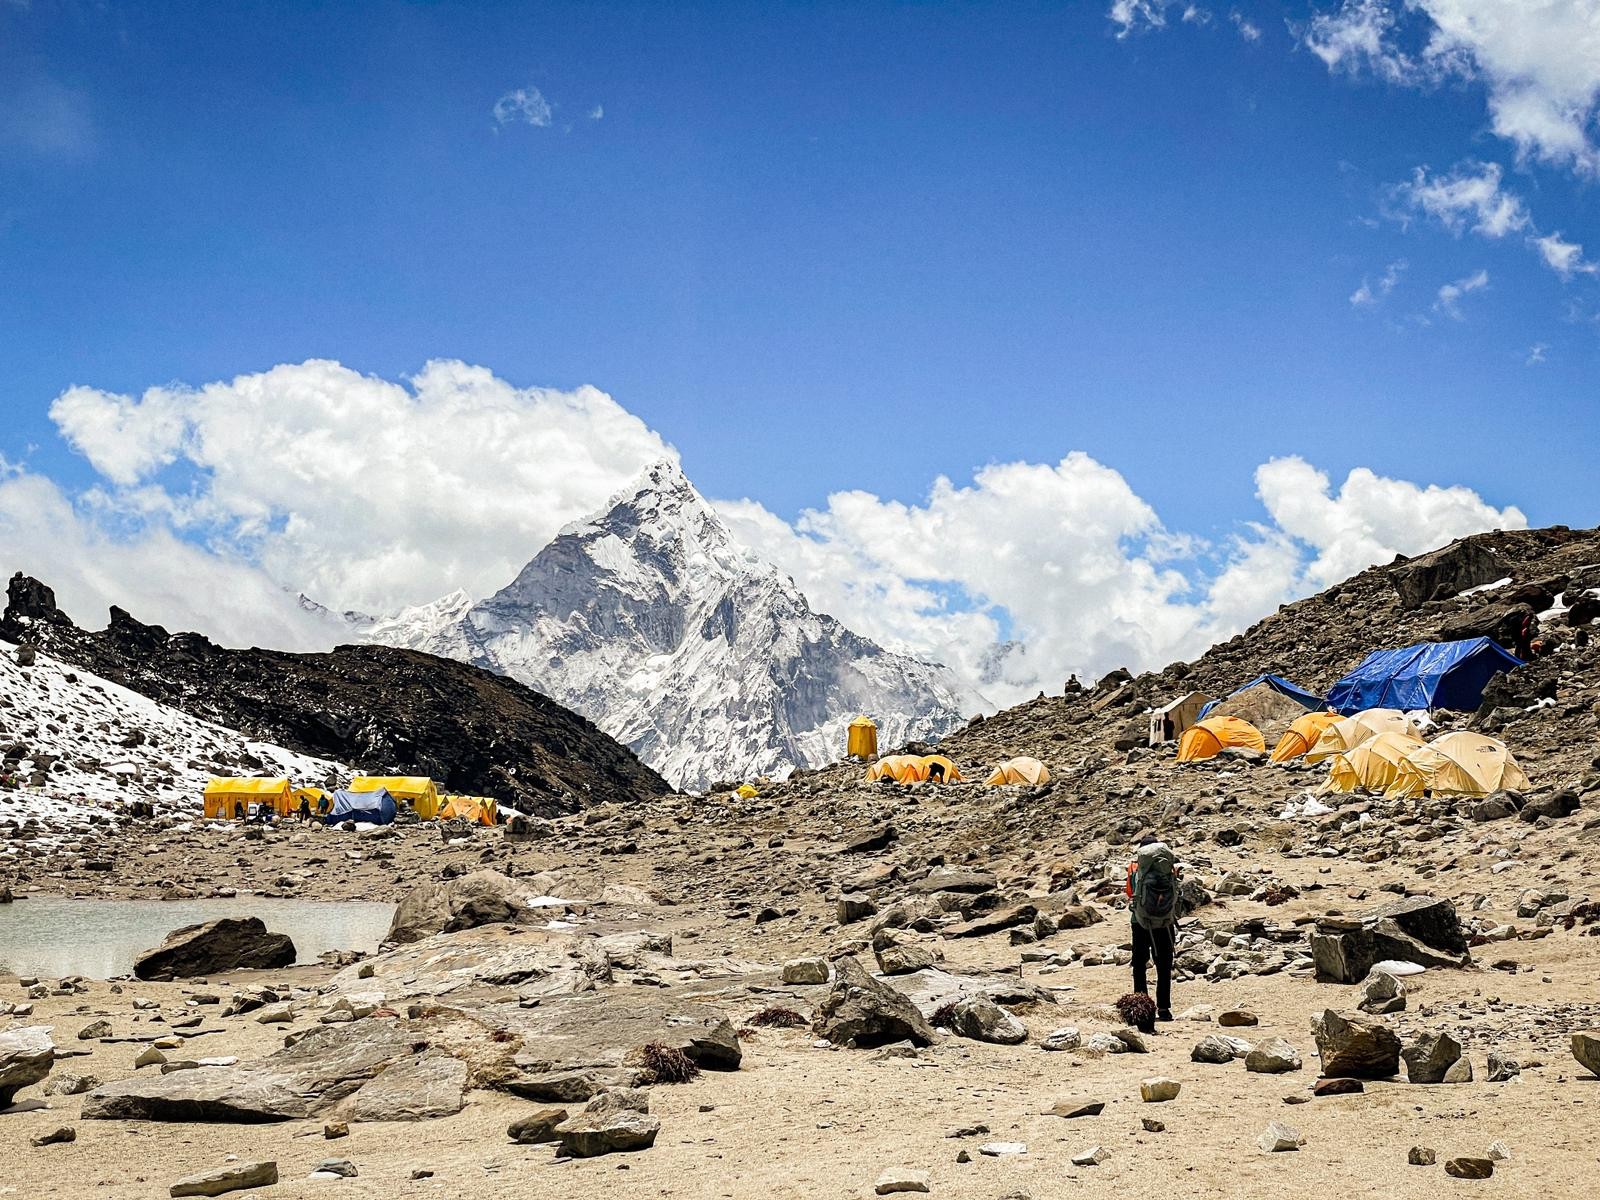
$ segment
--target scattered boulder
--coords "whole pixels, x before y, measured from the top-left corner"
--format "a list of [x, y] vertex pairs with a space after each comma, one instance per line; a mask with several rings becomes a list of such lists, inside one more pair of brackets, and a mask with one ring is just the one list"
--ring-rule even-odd
[[1151, 1077], [1141, 1081], [1140, 1088], [1141, 1099], [1147, 1103], [1167, 1102], [1176, 1099], [1181, 1091], [1181, 1084], [1175, 1080], [1163, 1077]]
[[1286, 1040], [1274, 1037], [1261, 1042], [1245, 1056], [1246, 1069], [1251, 1072], [1275, 1074], [1301, 1070], [1302, 1062], [1299, 1052]]
[[25, 1026], [0, 1033], [0, 1109], [10, 1106], [17, 1091], [45, 1079], [54, 1064], [56, 1051], [48, 1026]]
[[1408, 1080], [1413, 1083], [1432, 1084], [1444, 1082], [1448, 1071], [1461, 1059], [1462, 1045], [1446, 1032], [1424, 1033], [1400, 1052], [1406, 1066]]
[[186, 1177], [171, 1186], [169, 1193], [173, 1198], [193, 1196], [213, 1197], [233, 1191], [269, 1186], [277, 1183], [279, 1178], [276, 1161], [233, 1163], [208, 1171]]
[[909, 1041], [918, 1046], [930, 1046], [936, 1036], [919, 1009], [905, 994], [869, 974], [853, 955], [837, 960], [833, 989], [819, 1006], [814, 1024], [816, 1034], [835, 1044], [860, 1048], [873, 1048], [893, 1042]]
[[889, 976], [912, 974], [934, 965], [938, 960], [933, 949], [927, 946], [914, 943], [891, 943], [875, 950], [875, 957], [881, 972]]
[[1405, 986], [1400, 979], [1384, 971], [1375, 971], [1369, 974], [1362, 986], [1361, 999], [1357, 1005], [1360, 1010], [1369, 1014], [1378, 1015], [1404, 1011], [1407, 1003]]
[[1416, 1166], [1433, 1166], [1436, 1162], [1436, 1151], [1432, 1148], [1418, 1145], [1411, 1148], [1408, 1153], [1408, 1164]]
[[791, 985], [812, 985], [825, 984], [829, 977], [829, 966], [826, 958], [816, 957], [789, 960], [782, 965], [782, 982]]
[[384, 940], [386, 945], [400, 945], [418, 941], [438, 933], [469, 929], [484, 925], [516, 921], [530, 913], [525, 901], [533, 897], [523, 886], [500, 872], [486, 869], [473, 872], [448, 881], [423, 883], [407, 894], [397, 906]]
[[1322, 1076], [1367, 1079], [1388, 1078], [1399, 1071], [1400, 1041], [1384, 1023], [1351, 1014], [1341, 1014], [1329, 1008], [1312, 1025], [1320, 1059]]
[[1200, 1041], [1192, 1048], [1190, 1057], [1192, 1062], [1214, 1064], [1223, 1064], [1231, 1062], [1239, 1053], [1232, 1039], [1211, 1034]]
[[957, 1035], [974, 1040], [993, 1044], [1014, 1045], [1026, 1041], [1027, 1031], [1024, 1022], [986, 996], [966, 997], [954, 1005], [951, 1014], [951, 1028]]
[[1447, 1160], [1445, 1167], [1446, 1174], [1455, 1178], [1477, 1180], [1490, 1178], [1494, 1172], [1494, 1164], [1491, 1159], [1480, 1157], [1458, 1157]]
[[1271, 1121], [1258, 1138], [1258, 1144], [1263, 1152], [1270, 1153], [1292, 1151], [1297, 1151], [1306, 1143], [1306, 1139], [1296, 1127], [1279, 1121]]
[[881, 1173], [875, 1185], [875, 1195], [886, 1195], [902, 1193], [926, 1193], [930, 1191], [930, 1177], [926, 1172], [902, 1168], [890, 1168]]
[[877, 906], [870, 897], [860, 893], [846, 893], [838, 899], [836, 907], [836, 917], [839, 924], [844, 925], [855, 923], [875, 915], [878, 911]]
[[1593, 1074], [1600, 1076], [1600, 1029], [1572, 1033], [1570, 1045], [1573, 1056], [1581, 1065]]
[[76, 1141], [76, 1129], [71, 1126], [61, 1126], [50, 1132], [36, 1136], [30, 1139], [31, 1144], [36, 1147], [42, 1147], [50, 1145], [70, 1143]]
[[584, 1111], [562, 1123], [556, 1128], [560, 1138], [560, 1152], [563, 1156], [586, 1158], [617, 1152], [632, 1152], [647, 1149], [653, 1145], [660, 1127], [659, 1119], [627, 1107], [603, 1108], [594, 1111]]
[[1105, 1101], [1098, 1098], [1069, 1098], [1059, 1100], [1050, 1107], [1044, 1110], [1042, 1115], [1055, 1116], [1068, 1119], [1097, 1116], [1105, 1109]]
[[556, 1128], [569, 1118], [568, 1109], [547, 1106], [511, 1123], [507, 1129], [507, 1136], [516, 1144], [538, 1144], [559, 1141], [560, 1135]]
[[276, 969], [292, 965], [297, 954], [289, 936], [269, 932], [260, 917], [243, 918], [226, 918], [181, 928], [169, 933], [160, 946], [141, 953], [135, 961], [134, 974], [136, 978], [149, 981], [168, 981], [244, 969]]

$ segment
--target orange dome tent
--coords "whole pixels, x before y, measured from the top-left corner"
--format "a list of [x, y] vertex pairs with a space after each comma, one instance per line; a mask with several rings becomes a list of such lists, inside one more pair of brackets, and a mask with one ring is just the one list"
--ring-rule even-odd
[[1185, 731], [1180, 740], [1177, 753], [1177, 762], [1199, 761], [1211, 758], [1227, 747], [1242, 747], [1265, 752], [1265, 739], [1254, 725], [1237, 717], [1216, 717], [1200, 721]]
[[1035, 758], [1024, 756], [1012, 758], [999, 766], [984, 782], [990, 786], [1023, 785], [1040, 785], [1050, 781], [1050, 773], [1044, 764]]
[[1279, 740], [1271, 754], [1271, 762], [1283, 762], [1298, 758], [1308, 753], [1317, 743], [1323, 732], [1341, 719], [1337, 714], [1330, 712], [1305, 713], [1295, 720]]
[[940, 767], [942, 772], [940, 780], [945, 783], [962, 782], [963, 778], [957, 765], [948, 757], [941, 755], [931, 755], [921, 757], [921, 778], [926, 781], [933, 778], [931, 768], [936, 764]]
[[922, 781], [926, 776], [922, 758], [910, 755], [891, 755], [880, 759], [869, 768], [866, 774], [866, 782], [878, 782], [886, 778], [902, 784], [910, 784]]

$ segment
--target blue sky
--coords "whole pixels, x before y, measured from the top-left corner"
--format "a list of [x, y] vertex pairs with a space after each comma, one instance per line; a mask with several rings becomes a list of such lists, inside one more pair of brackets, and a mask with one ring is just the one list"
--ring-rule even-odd
[[[599, 387], [681, 452], [686, 470], [708, 495], [751, 498], [787, 522], [847, 488], [918, 506], [939, 474], [967, 484], [984, 464], [1056, 463], [1075, 450], [1116, 471], [1168, 528], [1215, 541], [1264, 516], [1253, 471], [1273, 457], [1297, 455], [1340, 482], [1354, 467], [1419, 484], [1461, 485], [1538, 523], [1600, 521], [1594, 426], [1600, 284], [1581, 255], [1563, 278], [1530, 239], [1598, 242], [1596, 180], [1579, 158], [1500, 131], [1490, 111], [1502, 66], [1486, 42], [1473, 69], [1404, 72], [1433, 26], [1413, 11], [1372, 55], [1313, 52], [1306, 23], [1319, 14], [1357, 28], [1381, 2], [1211, 5], [1203, 22], [1160, 0], [1055, 4], [95, 4], [0, 1], [0, 455], [72, 492], [105, 482], [50, 418], [50, 404], [72, 384], [133, 396], [165, 383], [203, 384], [318, 357], [397, 381], [438, 357], [482, 365], [516, 387]], [[1437, 184], [1494, 170], [1525, 220], [1497, 233]]]

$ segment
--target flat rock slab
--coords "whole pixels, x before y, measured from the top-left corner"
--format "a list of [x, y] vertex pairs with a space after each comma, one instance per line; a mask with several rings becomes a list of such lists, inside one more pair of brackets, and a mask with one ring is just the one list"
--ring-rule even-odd
[[414, 1059], [392, 1065], [358, 1090], [349, 1102], [349, 1116], [356, 1121], [414, 1121], [453, 1115], [464, 1107], [468, 1076], [467, 1063], [441, 1051], [430, 1051]]
[[185, 1177], [171, 1186], [169, 1193], [173, 1198], [194, 1196], [213, 1197], [240, 1190], [273, 1185], [278, 1182], [278, 1169], [275, 1161], [230, 1164], [213, 1170]]
[[27, 1026], [0, 1033], [0, 1109], [12, 1104], [15, 1093], [22, 1088], [42, 1081], [50, 1073], [56, 1057], [56, 1049], [50, 1036], [51, 1026]]
[[241, 969], [276, 969], [292, 965], [297, 955], [292, 940], [285, 935], [268, 932], [261, 918], [251, 917], [239, 919], [229, 918], [180, 928], [168, 934], [160, 946], [142, 953], [135, 961], [134, 976], [140, 980], [168, 981]]
[[926, 1193], [930, 1191], [930, 1178], [927, 1172], [901, 1168], [890, 1168], [881, 1174], [875, 1185], [875, 1194], [882, 1195], [905, 1193]]
[[1097, 1098], [1067, 1098], [1056, 1101], [1051, 1107], [1044, 1109], [1042, 1114], [1070, 1119], [1100, 1115], [1105, 1107], [1105, 1101]]
[[[268, 1123], [310, 1117], [311, 1105], [280, 1076], [261, 1071], [233, 1068], [200, 1068], [163, 1075], [144, 1075], [100, 1085], [87, 1095], [81, 1114], [87, 1120], [136, 1120], [219, 1123]], [[218, 1193], [194, 1192], [173, 1194], [213, 1195]]]

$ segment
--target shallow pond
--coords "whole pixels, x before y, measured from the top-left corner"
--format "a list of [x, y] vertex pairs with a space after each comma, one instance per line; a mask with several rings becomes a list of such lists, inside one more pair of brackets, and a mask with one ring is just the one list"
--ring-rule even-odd
[[393, 904], [357, 901], [308, 901], [248, 898], [162, 902], [146, 900], [93, 900], [62, 898], [26, 898], [0, 907], [0, 971], [51, 979], [74, 974], [99, 979], [131, 974], [136, 955], [159, 944], [169, 932], [181, 927], [224, 917], [260, 916], [269, 930], [290, 935], [301, 963], [315, 962], [321, 953], [330, 950], [374, 951], [388, 927], [394, 910]]

